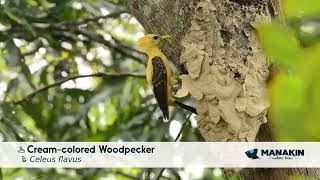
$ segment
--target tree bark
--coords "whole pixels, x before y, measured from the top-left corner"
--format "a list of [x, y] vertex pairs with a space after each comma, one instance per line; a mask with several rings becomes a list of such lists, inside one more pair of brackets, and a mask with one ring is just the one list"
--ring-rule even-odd
[[[177, 93], [177, 97], [183, 97], [190, 93], [194, 100], [198, 114], [197, 119], [199, 128], [204, 138], [208, 141], [272, 141], [271, 132], [266, 123], [267, 121], [266, 115], [269, 107], [266, 83], [269, 73], [266, 58], [259, 47], [254, 26], [261, 20], [271, 21], [273, 17], [279, 17], [279, 2], [275, 0], [160, 0], [126, 0], [125, 4], [128, 8], [130, 13], [136, 17], [148, 33], [161, 34], [168, 34], [174, 37], [173, 41], [162, 48], [164, 52], [178, 67], [185, 67], [189, 74], [179, 76], [182, 80], [182, 87]], [[240, 172], [242, 179], [288, 179], [289, 175], [315, 176], [320, 173], [315, 169], [245, 169]]]

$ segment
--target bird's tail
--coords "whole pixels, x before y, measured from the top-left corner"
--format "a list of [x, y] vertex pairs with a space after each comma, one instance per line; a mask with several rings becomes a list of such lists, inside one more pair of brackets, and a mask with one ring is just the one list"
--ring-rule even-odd
[[177, 105], [183, 109], [184, 109], [188, 111], [197, 115], [197, 112], [195, 108], [182, 103], [178, 101], [174, 100], [173, 102]]

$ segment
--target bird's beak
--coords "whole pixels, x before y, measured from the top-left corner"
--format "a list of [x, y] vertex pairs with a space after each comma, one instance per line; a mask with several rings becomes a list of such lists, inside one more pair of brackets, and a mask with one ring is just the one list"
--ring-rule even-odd
[[163, 35], [165, 36], [161, 36], [160, 39], [161, 41], [170, 40], [172, 37], [169, 35]]

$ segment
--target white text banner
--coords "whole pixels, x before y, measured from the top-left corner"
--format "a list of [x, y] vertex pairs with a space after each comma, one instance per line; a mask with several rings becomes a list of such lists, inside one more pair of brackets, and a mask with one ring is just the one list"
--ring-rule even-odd
[[85, 142], [4, 142], [0, 144], [0, 167], [6, 168], [16, 168], [20, 167], [31, 168], [64, 168], [95, 168], [112, 167], [116, 168], [121, 167], [142, 167], [154, 168], [159, 167], [178, 168], [191, 166], [236, 168], [247, 167], [259, 167], [263, 168], [272, 167], [320, 167], [320, 157], [319, 153], [320, 147], [320, 143], [312, 142], [307, 143], [291, 142], [280, 143], [274, 142], [250, 142], [246, 143], [234, 142], [181, 142], [176, 143], [170, 142], [103, 142], [99, 143]]

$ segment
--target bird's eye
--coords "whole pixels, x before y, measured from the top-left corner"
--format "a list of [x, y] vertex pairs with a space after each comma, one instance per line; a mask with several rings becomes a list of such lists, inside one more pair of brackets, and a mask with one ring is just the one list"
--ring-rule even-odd
[[153, 39], [155, 40], [159, 39], [159, 36], [154, 36]]

